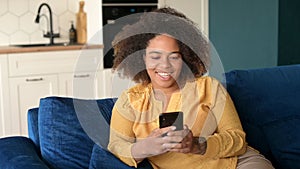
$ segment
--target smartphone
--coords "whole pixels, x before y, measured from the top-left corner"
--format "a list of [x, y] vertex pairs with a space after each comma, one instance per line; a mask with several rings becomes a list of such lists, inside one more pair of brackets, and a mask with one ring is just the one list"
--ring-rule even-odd
[[179, 112], [181, 111], [177, 112], [169, 112], [160, 114], [159, 119], [159, 127], [162, 128], [170, 126], [176, 126], [176, 130], [183, 130], [183, 112]]

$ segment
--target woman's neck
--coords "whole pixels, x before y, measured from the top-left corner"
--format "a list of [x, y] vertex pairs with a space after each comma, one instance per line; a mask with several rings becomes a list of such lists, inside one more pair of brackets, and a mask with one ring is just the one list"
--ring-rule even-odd
[[163, 111], [166, 112], [169, 102], [173, 94], [179, 92], [180, 90], [181, 89], [177, 86], [178, 87], [166, 88], [167, 89], [161, 88], [157, 88], [153, 87], [153, 90], [155, 99], [161, 101], [163, 104]]

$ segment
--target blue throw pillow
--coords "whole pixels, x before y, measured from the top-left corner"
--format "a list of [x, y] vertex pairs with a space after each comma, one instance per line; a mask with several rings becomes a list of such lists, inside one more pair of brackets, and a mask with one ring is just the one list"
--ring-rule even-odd
[[[111, 153], [96, 144], [94, 146], [92, 155], [90, 163], [89, 169], [133, 169], [136, 167], [131, 167], [127, 165], [121, 161]], [[153, 169], [150, 163], [146, 160], [145, 160], [138, 164], [138, 169]]]
[[92, 100], [78, 99], [58, 97], [48, 97], [40, 100], [38, 119], [39, 133], [41, 153], [46, 162], [55, 169], [84, 169], [88, 168], [93, 147], [95, 143], [106, 146], [108, 144], [109, 132], [109, 125], [112, 109], [116, 99], [110, 98], [106, 99]]
[[[44, 159], [52, 168], [59, 169], [81, 169], [88, 168], [91, 154], [94, 143], [90, 138], [84, 131], [77, 117], [74, 106], [74, 100], [70, 98], [50, 97], [39, 100], [40, 104], [38, 116], [39, 133], [41, 153]], [[80, 101], [77, 103], [80, 104]]]

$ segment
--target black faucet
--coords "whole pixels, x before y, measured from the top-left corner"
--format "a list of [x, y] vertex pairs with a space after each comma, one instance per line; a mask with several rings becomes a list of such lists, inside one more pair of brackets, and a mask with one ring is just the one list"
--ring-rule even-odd
[[47, 7], [49, 11], [50, 23], [50, 31], [48, 30], [49, 31], [45, 34], [43, 36], [47, 38], [50, 38], [50, 45], [53, 45], [54, 43], [54, 38], [59, 37], [60, 37], [60, 34], [58, 33], [54, 33], [53, 30], [52, 12], [50, 7], [47, 3], [43, 3], [39, 6], [38, 11], [38, 13], [36, 18], [35, 21], [37, 23], [39, 23], [40, 17], [40, 12], [42, 7], [45, 6]]

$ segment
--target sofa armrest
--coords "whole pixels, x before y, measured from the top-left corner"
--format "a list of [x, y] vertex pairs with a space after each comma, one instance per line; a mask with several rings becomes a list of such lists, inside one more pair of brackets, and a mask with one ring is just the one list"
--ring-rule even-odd
[[33, 142], [33, 141], [26, 137], [16, 136], [18, 137], [11, 137], [1, 138], [0, 141], [0, 159], [1, 169], [21, 169], [19, 168], [26, 169], [49, 169], [47, 165], [46, 165], [40, 157], [38, 152]]

